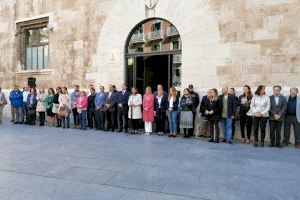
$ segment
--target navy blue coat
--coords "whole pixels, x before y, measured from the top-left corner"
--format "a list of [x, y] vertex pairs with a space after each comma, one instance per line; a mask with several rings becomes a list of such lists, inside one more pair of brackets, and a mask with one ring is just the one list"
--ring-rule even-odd
[[122, 90], [121, 92], [120, 90], [117, 94], [117, 97], [116, 98], [117, 104], [121, 104], [124, 106], [122, 107], [126, 107], [128, 106], [128, 102], [130, 94], [129, 91], [127, 91], [123, 94]]
[[[161, 109], [160, 111], [162, 112], [166, 112], [166, 111], [168, 108], [168, 97], [167, 95], [163, 95], [161, 102]], [[159, 112], [159, 106], [158, 99], [156, 96], [154, 99], [154, 111], [158, 113]]]

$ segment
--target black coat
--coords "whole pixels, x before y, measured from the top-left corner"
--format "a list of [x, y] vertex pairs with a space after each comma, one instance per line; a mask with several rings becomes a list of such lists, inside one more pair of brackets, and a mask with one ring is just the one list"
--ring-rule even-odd
[[210, 114], [206, 115], [205, 113], [205, 117], [206, 116], [208, 120], [220, 120], [220, 117], [221, 107], [219, 98], [218, 100], [211, 101], [207, 98], [203, 104], [203, 109], [204, 113], [207, 111], [214, 111], [213, 114]]
[[[231, 117], [236, 115], [237, 102], [236, 97], [237, 96], [228, 95], [227, 106], [227, 118], [231, 118]], [[220, 95], [219, 97], [220, 107], [220, 116], [222, 113], [223, 105], [223, 101], [224, 95]]]
[[194, 109], [194, 105], [193, 100], [191, 96], [191, 95], [187, 96], [183, 96], [180, 101], [180, 106], [182, 111], [193, 111]]
[[[167, 95], [163, 95], [161, 102], [161, 105], [160, 112], [166, 112], [166, 111], [168, 107], [167, 103], [168, 101], [168, 97]], [[154, 99], [154, 111], [158, 113], [159, 111], [159, 105], [157, 95]]]
[[199, 95], [199, 94], [193, 91], [191, 92], [190, 93], [193, 103], [193, 112], [196, 112], [196, 110], [199, 105], [200, 100]]
[[202, 117], [205, 117], [206, 116], [205, 111], [205, 105], [208, 101], [209, 103], [209, 100], [206, 94], [205, 96], [203, 96], [202, 100], [201, 100], [199, 112], [201, 113]]
[[96, 106], [95, 105], [95, 99], [96, 95], [97, 94], [88, 96], [88, 105], [87, 109], [90, 111], [94, 111]]

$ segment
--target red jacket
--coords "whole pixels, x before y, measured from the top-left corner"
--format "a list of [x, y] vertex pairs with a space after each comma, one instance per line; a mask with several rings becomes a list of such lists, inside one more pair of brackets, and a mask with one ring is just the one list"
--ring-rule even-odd
[[82, 110], [87, 110], [88, 102], [88, 97], [84, 96], [85, 97], [78, 97], [76, 100], [76, 105], [77, 109]]
[[143, 121], [149, 122], [153, 122], [154, 120], [154, 96], [152, 95], [144, 95], [143, 100]]

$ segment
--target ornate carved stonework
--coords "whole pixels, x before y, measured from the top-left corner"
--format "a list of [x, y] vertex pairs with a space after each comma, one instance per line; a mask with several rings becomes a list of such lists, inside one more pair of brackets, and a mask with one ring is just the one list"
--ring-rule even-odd
[[150, 9], [153, 9], [156, 5], [158, 1], [159, 0], [145, 0], [145, 6]]

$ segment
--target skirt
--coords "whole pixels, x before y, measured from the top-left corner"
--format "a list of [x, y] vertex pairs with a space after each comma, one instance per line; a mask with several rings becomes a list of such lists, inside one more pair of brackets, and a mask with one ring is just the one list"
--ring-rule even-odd
[[180, 114], [180, 128], [193, 128], [193, 115], [192, 111], [181, 111]]
[[55, 113], [52, 112], [52, 108], [48, 109], [46, 109], [47, 116], [55, 116]]

